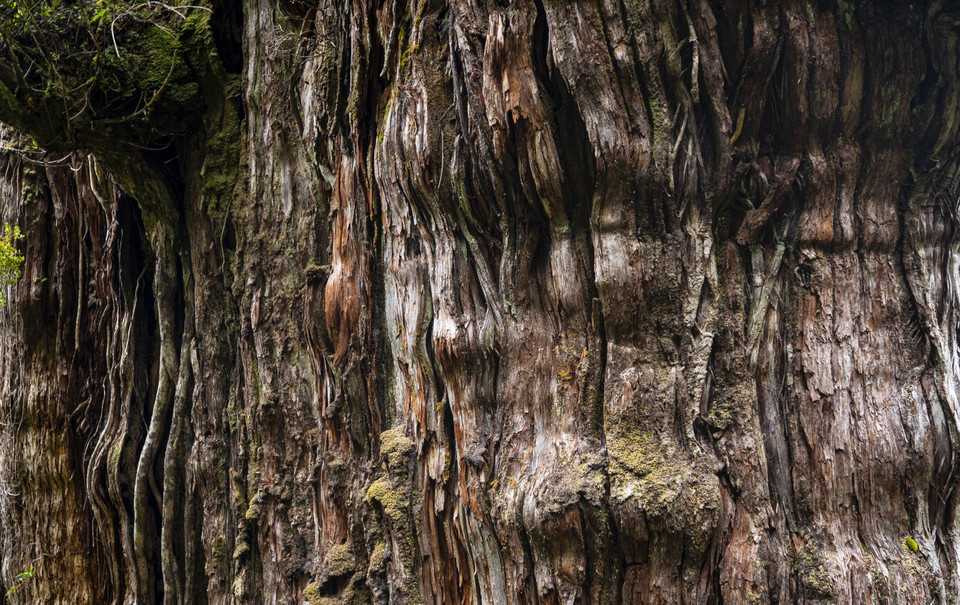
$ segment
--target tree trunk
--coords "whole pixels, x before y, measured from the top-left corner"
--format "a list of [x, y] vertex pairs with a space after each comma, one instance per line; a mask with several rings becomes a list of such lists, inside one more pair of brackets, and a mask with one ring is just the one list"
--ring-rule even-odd
[[[224, 604], [915, 603], [957, 603], [960, 589], [960, 179], [960, 9], [951, 1], [429, 0], [394, 1], [214, 0], [191, 14], [153, 98], [118, 127], [37, 103], [0, 63], [0, 119], [68, 157], [8, 151], [0, 180], [2, 217], [24, 230], [25, 273], [0, 312], [0, 569], [10, 603]], [[122, 33], [102, 55], [129, 53], [137, 37]]]

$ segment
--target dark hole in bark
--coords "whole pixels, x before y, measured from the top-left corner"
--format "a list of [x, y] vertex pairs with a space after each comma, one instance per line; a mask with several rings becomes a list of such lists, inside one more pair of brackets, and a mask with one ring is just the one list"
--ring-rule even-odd
[[[925, 56], [925, 71], [921, 80], [911, 100], [910, 109], [913, 110], [926, 103], [930, 94], [934, 89], [938, 83], [939, 77], [932, 64], [929, 52]], [[928, 46], [924, 41], [924, 47]]]
[[333, 597], [342, 594], [348, 586], [353, 572], [342, 574], [328, 577], [326, 581], [319, 587], [318, 592], [321, 597]]
[[226, 71], [232, 74], [237, 74], [241, 72], [243, 63], [242, 44], [242, 31], [243, 11], [241, 2], [237, 0], [216, 0], [213, 4], [213, 15], [211, 19], [211, 27], [216, 48]]
[[[379, 130], [378, 123], [378, 117], [382, 115], [379, 105], [382, 92], [389, 84], [387, 74], [383, 77], [371, 77], [371, 81], [363, 104], [358, 106], [357, 124], [370, 123], [370, 128], [360, 128], [358, 142], [363, 150], [368, 148]], [[384, 46], [384, 40], [379, 36], [372, 36], [370, 40], [369, 61], [371, 74], [382, 74], [387, 50]], [[349, 116], [344, 117], [349, 123]], [[372, 236], [372, 229], [367, 233]], [[367, 224], [372, 227], [373, 221]]]
[[[548, 66], [549, 34], [549, 27], [547, 22], [544, 8], [541, 1], [536, 1], [537, 14], [534, 25], [533, 36], [533, 50], [534, 68], [540, 81], [546, 84], [551, 84], [551, 75]], [[556, 99], [555, 91], [551, 90], [551, 96]]]
[[459, 463], [456, 449], [453, 445], [456, 441], [454, 421], [450, 404], [444, 403], [442, 410], [442, 420], [444, 432], [447, 438], [448, 447], [450, 454], [450, 464], [449, 477], [455, 477], [458, 473], [458, 465]]
[[797, 267], [796, 272], [798, 278], [800, 279], [802, 287], [805, 289], [810, 289], [811, 283], [811, 277], [813, 273], [813, 269], [807, 265], [802, 264]]
[[421, 250], [420, 243], [418, 239], [414, 237], [410, 237], [406, 239], [405, 252], [408, 257], [417, 256], [420, 254]]
[[[180, 159], [177, 146], [173, 140], [167, 138], [163, 143], [157, 144], [155, 148], [144, 151], [144, 156], [149, 164], [156, 168], [166, 182], [171, 199], [178, 211], [183, 208], [183, 195], [185, 190], [183, 177], [181, 172]], [[178, 217], [182, 221], [183, 212], [177, 212]]]
[[227, 217], [223, 229], [222, 241], [221, 241], [224, 251], [235, 252], [237, 247], [235, 228], [232, 220]]
[[709, 426], [706, 420], [703, 416], [698, 416], [694, 418], [692, 425], [697, 442], [701, 444], [701, 448], [704, 444], [708, 444], [712, 443], [712, 439]]
[[447, 8], [445, 6], [438, 15], [434, 23], [436, 35], [441, 43], [447, 41], [449, 35], [450, 19]]

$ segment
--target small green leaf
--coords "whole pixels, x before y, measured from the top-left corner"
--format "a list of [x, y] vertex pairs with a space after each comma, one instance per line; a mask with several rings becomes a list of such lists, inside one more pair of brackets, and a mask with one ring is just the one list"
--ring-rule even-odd
[[[0, 233], [0, 286], [15, 284], [21, 275], [21, 266], [24, 260], [23, 255], [19, 254], [14, 243], [22, 239], [22, 235], [18, 227], [12, 227], [8, 224], [4, 223], [2, 233]], [[6, 301], [0, 294], [0, 306], [4, 305]]]

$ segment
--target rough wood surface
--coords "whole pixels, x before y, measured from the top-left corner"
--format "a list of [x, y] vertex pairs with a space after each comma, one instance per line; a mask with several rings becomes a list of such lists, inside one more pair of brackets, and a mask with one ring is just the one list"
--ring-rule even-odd
[[500, 0], [216, 0], [183, 30], [182, 69], [142, 122], [105, 131], [94, 101], [69, 120], [39, 108], [0, 64], [0, 118], [51, 148], [75, 153], [62, 165], [36, 166], [27, 154], [6, 153], [0, 168], [1, 217], [24, 231], [25, 273], [0, 315], [0, 574], [8, 587], [31, 564], [38, 570], [8, 598], [17, 603], [229, 604], [914, 603], [956, 603], [960, 589], [960, 271], [959, 8], [949, 0], [908, 1]]

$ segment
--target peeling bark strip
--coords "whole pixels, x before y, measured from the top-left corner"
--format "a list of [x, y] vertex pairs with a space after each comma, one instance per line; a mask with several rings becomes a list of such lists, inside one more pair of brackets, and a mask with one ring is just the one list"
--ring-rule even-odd
[[[31, 565], [37, 570], [8, 597], [14, 603], [208, 604], [954, 603], [960, 593], [960, 73], [956, 2], [625, 0], [400, 1], [204, 0], [199, 8], [177, 7], [162, 46], [147, 46], [152, 29], [137, 19], [114, 20], [115, 55], [146, 52], [164, 73], [118, 77], [116, 87], [41, 104], [43, 66], [23, 74], [0, 58], [0, 119], [69, 156], [62, 165], [36, 165], [27, 150], [0, 158], [0, 219], [21, 226], [26, 259], [23, 278], [0, 311], [0, 569], [5, 587]], [[80, 47], [97, 28], [77, 28]], [[11, 25], [3, 44], [27, 34]], [[133, 114], [110, 122], [111, 107]]]

